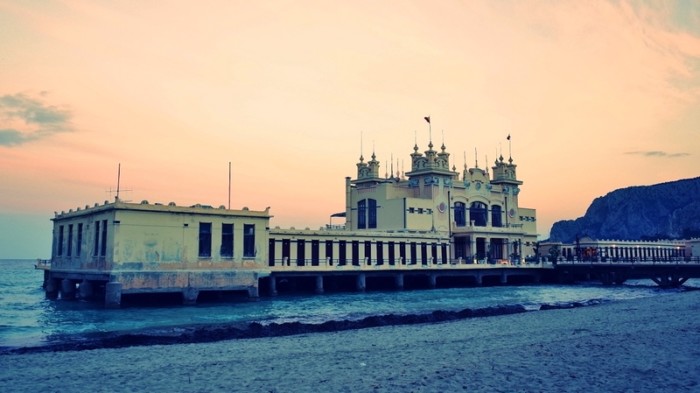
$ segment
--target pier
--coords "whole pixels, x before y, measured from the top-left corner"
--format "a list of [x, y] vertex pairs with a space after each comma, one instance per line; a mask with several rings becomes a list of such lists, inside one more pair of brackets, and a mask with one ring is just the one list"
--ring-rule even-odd
[[273, 296], [282, 291], [301, 291], [323, 293], [328, 290], [359, 291], [382, 289], [391, 289], [400, 290], [407, 289], [474, 286], [487, 285], [502, 285], [526, 283], [539, 283], [553, 271], [553, 265], [546, 263], [537, 263], [516, 265], [505, 261], [497, 264], [489, 263], [467, 263], [459, 260], [448, 263], [403, 263], [399, 260], [392, 263], [378, 263], [369, 259], [357, 264], [340, 264], [327, 261], [314, 264], [310, 263], [296, 264], [282, 259], [271, 266], [269, 276], [261, 278], [259, 286], [264, 293]]
[[693, 258], [653, 259], [645, 259], [637, 260], [631, 259], [615, 261], [611, 260], [607, 261], [598, 260], [594, 261], [558, 261], [555, 268], [559, 282], [566, 283], [581, 281], [600, 280], [604, 285], [621, 284], [628, 280], [635, 279], [651, 279], [659, 286], [663, 288], [676, 288], [681, 286], [690, 278], [700, 278], [700, 257]]

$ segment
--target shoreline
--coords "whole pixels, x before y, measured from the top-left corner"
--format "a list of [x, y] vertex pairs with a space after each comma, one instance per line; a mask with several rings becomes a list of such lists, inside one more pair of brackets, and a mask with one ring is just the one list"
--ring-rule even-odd
[[257, 322], [245, 323], [227, 323], [190, 325], [148, 328], [123, 331], [96, 332], [68, 335], [56, 342], [49, 342], [36, 345], [12, 347], [0, 347], [0, 356], [49, 352], [79, 351], [101, 349], [127, 348], [137, 346], [166, 345], [209, 343], [230, 340], [251, 339], [290, 336], [303, 334], [326, 333], [365, 329], [386, 326], [403, 326], [447, 322], [475, 318], [491, 317], [521, 313], [595, 306], [612, 300], [589, 299], [585, 301], [550, 303], [539, 304], [536, 308], [528, 308], [521, 304], [503, 305], [478, 308], [467, 308], [456, 311], [436, 310], [428, 313], [416, 314], [384, 314], [372, 315], [356, 320], [331, 320], [320, 323], [286, 322], [282, 323], [261, 323]]
[[526, 312], [483, 318], [472, 318], [434, 323], [376, 327], [364, 329], [194, 344], [159, 345], [77, 351], [31, 353], [0, 356], [0, 385], [7, 392], [74, 391], [190, 391], [351, 392], [485, 391], [521, 392], [562, 391], [572, 392], [627, 391], [643, 392], [700, 391], [700, 291], [688, 291], [677, 294], [608, 302], [590, 307], [561, 308], [544, 312]]

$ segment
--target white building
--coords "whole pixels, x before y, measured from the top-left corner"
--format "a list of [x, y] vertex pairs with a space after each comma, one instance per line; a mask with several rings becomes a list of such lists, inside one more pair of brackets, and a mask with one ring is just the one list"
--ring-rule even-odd
[[356, 266], [360, 269], [412, 265], [438, 268], [442, 265], [496, 264], [503, 265], [520, 264], [524, 257], [535, 256], [533, 247], [536, 242], [536, 211], [519, 205], [522, 181], [518, 180], [512, 158], [499, 157], [489, 171], [476, 166], [457, 172], [444, 145], [437, 152], [430, 141], [427, 150], [422, 153], [414, 145], [410, 172], [380, 175], [380, 165], [373, 153], [368, 163], [360, 156], [356, 179], [346, 178], [346, 211], [332, 215], [345, 217], [345, 225], [329, 226], [317, 230], [269, 229], [269, 211], [233, 210], [197, 205], [183, 208], [174, 204], [125, 203], [121, 200], [58, 214], [54, 218], [54, 242], [50, 266], [45, 266], [45, 287], [48, 296], [75, 296], [77, 284], [81, 296], [89, 296], [96, 291], [103, 291], [107, 305], [120, 305], [121, 294], [163, 292], [181, 292], [185, 303], [193, 303], [201, 291], [247, 291], [250, 296], [257, 296], [260, 279], [265, 278], [282, 266], [301, 270], [316, 266]]

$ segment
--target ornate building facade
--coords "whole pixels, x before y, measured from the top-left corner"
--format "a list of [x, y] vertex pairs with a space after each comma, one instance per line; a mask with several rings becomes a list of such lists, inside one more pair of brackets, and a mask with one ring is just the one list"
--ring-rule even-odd
[[534, 256], [534, 246], [537, 240], [535, 209], [519, 206], [519, 196], [523, 182], [517, 178], [516, 166], [511, 157], [506, 161], [501, 155], [490, 170], [480, 168], [477, 162], [471, 169], [465, 165], [460, 173], [450, 162], [450, 155], [443, 144], [438, 152], [430, 140], [427, 149], [421, 153], [416, 143], [411, 154], [411, 171], [404, 173], [380, 175], [380, 164], [374, 152], [368, 162], [361, 156], [357, 165], [356, 179], [346, 178], [346, 196], [345, 211], [332, 216], [345, 218], [345, 225], [317, 230], [286, 230], [277, 228], [270, 230], [269, 264], [315, 265], [320, 263], [387, 264], [483, 263], [518, 263], [525, 257]]

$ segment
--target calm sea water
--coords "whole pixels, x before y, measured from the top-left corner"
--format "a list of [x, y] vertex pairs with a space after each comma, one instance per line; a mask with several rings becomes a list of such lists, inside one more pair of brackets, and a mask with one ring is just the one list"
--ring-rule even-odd
[[319, 295], [280, 296], [252, 301], [243, 300], [230, 302], [202, 303], [195, 306], [153, 306], [143, 307], [129, 306], [118, 309], [106, 309], [98, 302], [67, 300], [46, 300], [41, 286], [44, 273], [34, 269], [34, 260], [0, 260], [0, 347], [31, 346], [60, 341], [80, 333], [119, 331], [146, 328], [164, 328], [184, 325], [235, 322], [292, 322], [321, 323], [329, 320], [360, 319], [369, 315], [390, 314], [418, 314], [441, 310], [457, 310], [492, 306], [521, 304], [534, 309], [543, 303], [582, 301], [594, 299], [614, 300], [673, 294], [675, 291], [663, 291], [656, 288], [652, 281], [637, 281], [626, 285], [607, 287], [595, 284], [569, 286], [545, 285], [488, 287], [354, 293], [334, 293]]

